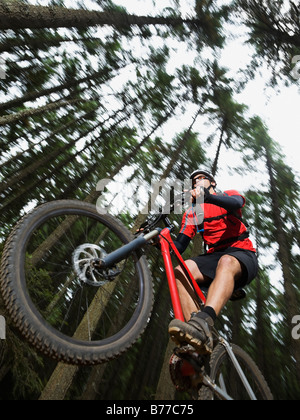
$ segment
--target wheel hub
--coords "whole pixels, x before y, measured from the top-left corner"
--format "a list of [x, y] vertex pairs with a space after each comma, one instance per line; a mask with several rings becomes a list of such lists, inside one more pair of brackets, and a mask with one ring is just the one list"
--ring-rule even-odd
[[103, 270], [95, 265], [95, 260], [103, 259], [107, 254], [102, 248], [97, 245], [93, 244], [83, 244], [76, 249], [73, 254], [73, 263], [74, 269], [77, 275], [82, 282], [88, 284], [92, 286], [99, 287], [104, 285], [108, 282], [115, 278], [120, 272], [115, 270], [109, 269]]

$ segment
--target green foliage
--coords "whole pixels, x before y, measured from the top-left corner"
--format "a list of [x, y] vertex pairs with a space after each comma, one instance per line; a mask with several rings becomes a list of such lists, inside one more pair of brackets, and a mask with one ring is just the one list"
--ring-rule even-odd
[[255, 51], [248, 77], [251, 78], [251, 72], [258, 70], [266, 63], [271, 70], [270, 85], [275, 87], [282, 80], [288, 84], [295, 83], [295, 79], [292, 75], [292, 58], [300, 54], [300, 36], [299, 27], [300, 11], [299, 6], [292, 1], [287, 2], [282, 0], [274, 2], [270, 0], [259, 1], [257, 0], [235, 0], [233, 3], [233, 10], [238, 12], [243, 23], [247, 26], [249, 35], [247, 42], [254, 47]]

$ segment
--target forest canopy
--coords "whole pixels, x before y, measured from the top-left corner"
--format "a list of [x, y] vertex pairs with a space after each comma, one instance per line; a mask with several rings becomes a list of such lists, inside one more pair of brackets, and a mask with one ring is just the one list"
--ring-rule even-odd
[[[292, 337], [293, 319], [299, 312], [299, 245], [299, 176], [289, 164], [279, 144], [271, 138], [269, 128], [260, 115], [252, 115], [247, 105], [237, 101], [237, 93], [242, 91], [267, 62], [270, 70], [266, 85], [280, 92], [281, 85], [300, 85], [292, 70], [300, 53], [300, 8], [294, 1], [246, 0], [221, 1], [215, 0], [170, 0], [167, 8], [153, 1], [153, 13], [143, 17], [143, 6], [133, 14], [128, 13], [124, 2], [106, 0], [85, 2], [54, 0], [40, 2], [23, 0], [0, 0], [0, 175], [1, 253], [7, 236], [20, 217], [39, 204], [58, 199], [76, 199], [96, 203], [100, 193], [95, 189], [99, 180], [106, 178], [131, 185], [128, 194], [142, 181], [151, 190], [152, 181], [185, 179], [198, 167], [208, 167], [216, 177], [230, 172], [232, 180], [241, 176], [245, 181], [245, 217], [258, 252], [260, 268], [257, 278], [247, 290], [248, 298], [242, 302], [228, 305], [220, 318], [220, 328], [227, 337], [250, 353], [263, 372], [276, 399], [300, 399], [300, 342]], [[0, 340], [0, 399], [145, 399], [182, 398], [165, 379], [164, 360], [169, 351], [167, 327], [172, 315], [166, 280], [157, 250], [153, 249], [147, 256], [154, 283], [155, 301], [152, 317], [146, 332], [131, 350], [116, 360], [93, 368], [62, 367], [35, 352], [17, 333], [7, 319], [6, 340]], [[253, 54], [251, 65], [233, 78], [218, 59], [230, 36], [230, 25], [240, 25]], [[138, 207], [119, 213], [118, 217], [131, 230], [145, 219]], [[200, 239], [183, 254], [186, 259], [200, 252]], [[181, 220], [181, 215], [173, 215], [172, 220], [178, 230]], [[0, 315], [7, 316], [0, 296]], [[52, 386], [59, 379], [63, 385], [58, 391]], [[111, 200], [115, 197], [111, 191], [105, 198]], [[166, 381], [166, 387], [160, 387], [161, 381]], [[109, 384], [118, 382], [118, 388]]]

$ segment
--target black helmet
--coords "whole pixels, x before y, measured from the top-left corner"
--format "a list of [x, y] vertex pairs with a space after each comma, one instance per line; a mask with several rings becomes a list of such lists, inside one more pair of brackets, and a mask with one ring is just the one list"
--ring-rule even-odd
[[195, 171], [190, 175], [190, 179], [192, 179], [193, 180], [195, 176], [202, 174], [206, 176], [210, 181], [216, 183], [216, 181], [214, 177], [211, 173], [211, 172], [208, 171], [204, 169], [205, 170], [199, 169]]

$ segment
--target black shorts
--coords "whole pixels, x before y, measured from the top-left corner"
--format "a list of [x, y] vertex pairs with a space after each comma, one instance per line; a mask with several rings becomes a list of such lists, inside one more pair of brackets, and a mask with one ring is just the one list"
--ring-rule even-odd
[[234, 257], [241, 263], [243, 270], [243, 274], [241, 278], [236, 282], [235, 290], [244, 287], [252, 282], [257, 275], [258, 271], [258, 262], [257, 257], [255, 252], [249, 251], [239, 248], [232, 248], [232, 247], [224, 250], [215, 252], [211, 254], [206, 254], [190, 259], [196, 263], [201, 273], [210, 279], [207, 282], [204, 286], [209, 287], [215, 277], [218, 264], [221, 257], [225, 255], [229, 255]]

